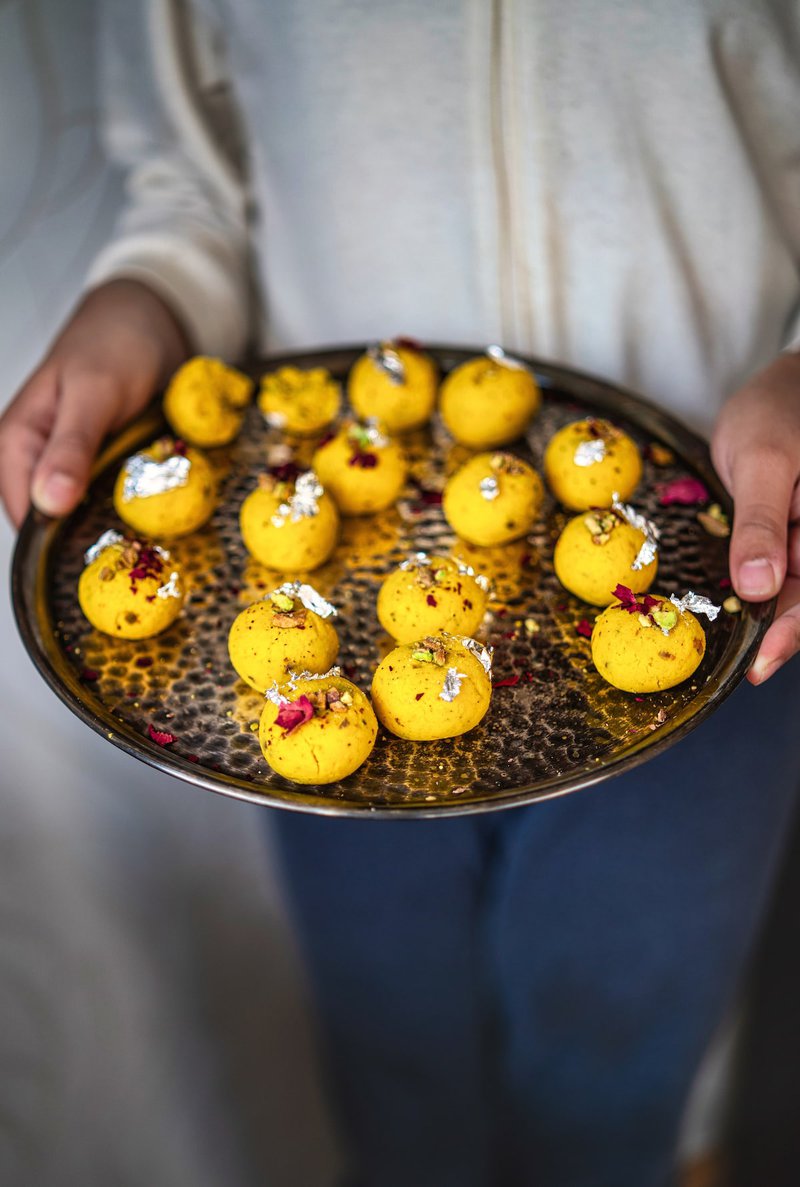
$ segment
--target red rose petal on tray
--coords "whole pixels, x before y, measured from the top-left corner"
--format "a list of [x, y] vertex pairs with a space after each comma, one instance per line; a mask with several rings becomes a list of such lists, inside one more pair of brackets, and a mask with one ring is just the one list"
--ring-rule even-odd
[[148, 723], [148, 734], [151, 740], [160, 746], [166, 746], [176, 742], [176, 735], [169, 732], [158, 730], [152, 723]]
[[585, 617], [576, 624], [576, 632], [581, 636], [588, 639], [591, 638], [593, 627], [591, 623]]
[[493, 681], [493, 687], [497, 688], [502, 687], [512, 687], [517, 685], [520, 681], [521, 677], [519, 673], [517, 673], [511, 676], [499, 679]]
[[688, 476], [676, 479], [659, 487], [659, 502], [661, 506], [667, 506], [672, 504], [691, 505], [707, 503], [710, 497], [708, 490], [699, 479]]
[[98, 681], [100, 677], [100, 672], [88, 668], [82, 670], [80, 674], [80, 680], [86, 683], [92, 683]]
[[296, 701], [282, 703], [279, 708], [275, 723], [285, 730], [285, 734], [289, 734], [314, 716], [314, 709], [307, 696], [301, 695]]

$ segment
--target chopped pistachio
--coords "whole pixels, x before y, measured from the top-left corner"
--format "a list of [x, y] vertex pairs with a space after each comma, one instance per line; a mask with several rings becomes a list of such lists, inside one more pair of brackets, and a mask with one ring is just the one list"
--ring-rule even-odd
[[270, 600], [278, 611], [291, 612], [294, 608], [294, 602], [293, 598], [286, 594], [277, 591], [270, 594]]
[[664, 631], [669, 631], [677, 624], [678, 618], [678, 614], [677, 610], [671, 607], [667, 608], [665, 604], [661, 609], [655, 608], [651, 611], [652, 617], [656, 624]]
[[740, 599], [734, 595], [731, 595], [723, 601], [722, 606], [725, 611], [730, 614], [735, 614], [740, 612], [742, 607]]

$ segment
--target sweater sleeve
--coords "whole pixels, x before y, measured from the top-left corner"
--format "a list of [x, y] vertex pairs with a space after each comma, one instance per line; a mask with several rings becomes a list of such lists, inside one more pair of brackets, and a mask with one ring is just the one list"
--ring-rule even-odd
[[196, 351], [235, 360], [248, 341], [251, 311], [246, 192], [237, 141], [237, 123], [225, 75], [222, 42], [208, 14], [178, 0], [106, 0], [102, 7], [100, 67], [104, 109], [103, 137], [111, 158], [126, 170], [126, 201], [110, 241], [94, 261], [87, 280], [91, 286], [116, 278], [134, 278], [148, 285], [176, 312]]

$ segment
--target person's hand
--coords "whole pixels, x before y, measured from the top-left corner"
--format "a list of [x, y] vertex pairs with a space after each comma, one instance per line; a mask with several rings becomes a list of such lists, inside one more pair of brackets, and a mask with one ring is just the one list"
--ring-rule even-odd
[[766, 634], [748, 677], [753, 684], [761, 684], [800, 649], [800, 354], [784, 354], [746, 383], [725, 405], [712, 437], [712, 457], [718, 473], [735, 502], [730, 552], [730, 573], [735, 592], [743, 599], [758, 602], [778, 596], [777, 616]]
[[156, 390], [188, 354], [188, 343], [173, 313], [151, 289], [133, 280], [115, 280], [90, 291], [61, 331], [41, 365], [34, 372], [0, 418], [0, 496], [14, 525], [19, 526], [31, 503], [48, 515], [59, 516], [70, 512], [85, 493], [93, 460], [105, 435], [119, 429], [143, 409]]

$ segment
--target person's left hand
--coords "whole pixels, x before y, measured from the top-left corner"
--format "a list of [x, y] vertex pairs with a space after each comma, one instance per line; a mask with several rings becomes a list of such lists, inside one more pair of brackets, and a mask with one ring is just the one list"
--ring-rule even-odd
[[777, 612], [747, 677], [754, 684], [761, 684], [800, 649], [800, 354], [783, 354], [739, 389], [724, 406], [712, 436], [712, 458], [719, 475], [735, 502], [730, 552], [730, 573], [734, 589], [741, 598], [755, 602], [766, 601], [778, 594]]

